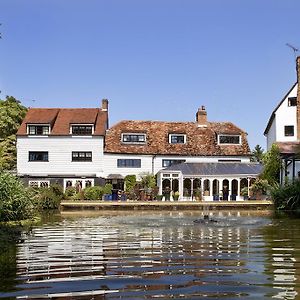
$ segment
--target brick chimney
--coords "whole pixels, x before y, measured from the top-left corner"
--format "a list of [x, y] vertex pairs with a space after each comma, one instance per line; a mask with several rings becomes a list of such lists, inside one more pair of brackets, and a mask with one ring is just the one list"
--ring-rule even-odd
[[297, 79], [298, 86], [297, 89], [297, 140], [300, 141], [300, 56], [298, 56], [296, 60]]
[[198, 126], [207, 126], [207, 113], [205, 109], [205, 106], [201, 106], [201, 108], [198, 108], [198, 110], [196, 114], [196, 121], [198, 124]]
[[108, 111], [108, 103], [109, 103], [108, 99], [102, 99], [102, 108], [101, 106], [102, 111]]

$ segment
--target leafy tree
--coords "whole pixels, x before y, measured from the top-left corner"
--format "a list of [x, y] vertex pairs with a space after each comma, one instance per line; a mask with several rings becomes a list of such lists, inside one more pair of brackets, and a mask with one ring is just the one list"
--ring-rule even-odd
[[7, 96], [5, 100], [0, 100], [0, 170], [6, 170], [13, 169], [16, 164], [16, 137], [15, 135], [25, 116], [27, 111], [27, 108], [21, 105], [21, 103], [12, 96]]
[[262, 160], [264, 167], [261, 177], [262, 179], [266, 179], [270, 185], [274, 186], [275, 185], [279, 182], [280, 171], [281, 165], [280, 151], [277, 145], [273, 144], [270, 150], [266, 152], [267, 153], [263, 156], [263, 160]]
[[256, 162], [262, 163], [264, 155], [264, 151], [260, 145], [256, 145], [252, 152], [252, 154], [251, 161]]

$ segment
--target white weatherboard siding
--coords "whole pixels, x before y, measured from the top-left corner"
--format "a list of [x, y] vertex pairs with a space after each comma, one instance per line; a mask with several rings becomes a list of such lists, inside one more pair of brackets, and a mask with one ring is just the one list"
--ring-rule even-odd
[[[275, 114], [276, 123], [275, 121], [276, 129], [276, 141], [279, 142], [283, 142], [296, 141], [297, 139], [297, 107], [295, 106], [288, 106], [288, 98], [291, 97], [297, 97], [297, 85], [295, 85], [295, 86], [277, 110]], [[294, 126], [294, 136], [285, 136], [284, 133], [284, 127], [286, 126]]]
[[[193, 157], [187, 156], [173, 156], [151, 155], [143, 155], [121, 154], [114, 154], [104, 153], [104, 178], [111, 174], [119, 174], [125, 177], [127, 175], [137, 175], [137, 176], [148, 173], [152, 174], [152, 173], [156, 174], [158, 172], [163, 169], [162, 162], [164, 159], [169, 160], [186, 160], [186, 162], [218, 162], [218, 160], [241, 160], [242, 163], [246, 163], [250, 162], [250, 158], [242, 156], [228, 157], [222, 156], [224, 157], [218, 156], [214, 157], [206, 156]], [[117, 165], [117, 159], [141, 159], [141, 168], [119, 168]]]
[[[19, 175], [36, 175], [40, 176], [49, 175], [62, 175], [67, 174], [76, 175], [95, 174], [99, 177], [103, 176], [103, 137], [98, 136], [96, 137], [73, 137], [69, 136], [59, 137], [48, 136], [46, 137], [17, 137], [17, 170]], [[72, 162], [72, 151], [92, 151], [92, 162]], [[29, 151], [48, 151], [49, 162], [29, 162]]]
[[272, 144], [276, 142], [276, 117], [275, 117], [270, 128], [269, 129], [267, 136], [267, 150], [269, 150], [272, 146]]
[[[152, 156], [150, 155], [140, 155], [120, 154], [104, 154], [104, 159], [105, 163], [104, 168], [104, 177], [106, 178], [108, 175], [113, 174], [119, 174], [125, 177], [127, 175], [136, 175], [138, 176], [147, 173], [152, 173]], [[118, 159], [141, 159], [141, 168], [130, 168], [118, 167], [117, 163]]]

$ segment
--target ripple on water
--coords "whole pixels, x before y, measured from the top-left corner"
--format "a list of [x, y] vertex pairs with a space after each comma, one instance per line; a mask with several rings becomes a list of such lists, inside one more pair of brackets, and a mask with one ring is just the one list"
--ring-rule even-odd
[[207, 298], [211, 299], [224, 298], [261, 299], [273, 297], [280, 299], [296, 299], [299, 289], [299, 275], [300, 243], [295, 231], [299, 222], [285, 231], [276, 221], [269, 218], [235, 213], [213, 215], [219, 222], [215, 224], [194, 224], [194, 220], [200, 217], [200, 213], [164, 212], [137, 213], [119, 216], [113, 212], [108, 214], [90, 217], [66, 218], [61, 222], [34, 228], [30, 234], [23, 237], [25, 242], [18, 245], [17, 264], [17, 291], [8, 293], [0, 293], [0, 297], [38, 298], [93, 299], [183, 298], [192, 299]]

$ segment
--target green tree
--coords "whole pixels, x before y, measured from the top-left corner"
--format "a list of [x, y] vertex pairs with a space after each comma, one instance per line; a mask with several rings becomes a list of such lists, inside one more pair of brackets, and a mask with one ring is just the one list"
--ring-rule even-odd
[[266, 153], [263, 157], [263, 161], [264, 168], [261, 177], [262, 179], [266, 179], [270, 185], [274, 186], [275, 185], [279, 182], [280, 171], [281, 165], [280, 151], [277, 145], [273, 144], [270, 150], [266, 152]]
[[5, 100], [0, 100], [0, 170], [9, 170], [14, 168], [16, 164], [16, 133], [24, 118], [28, 109], [22, 105], [18, 100], [11, 96], [7, 96]]
[[260, 145], [256, 145], [254, 149], [252, 150], [252, 154], [251, 161], [256, 162], [262, 163], [264, 155], [264, 151]]

